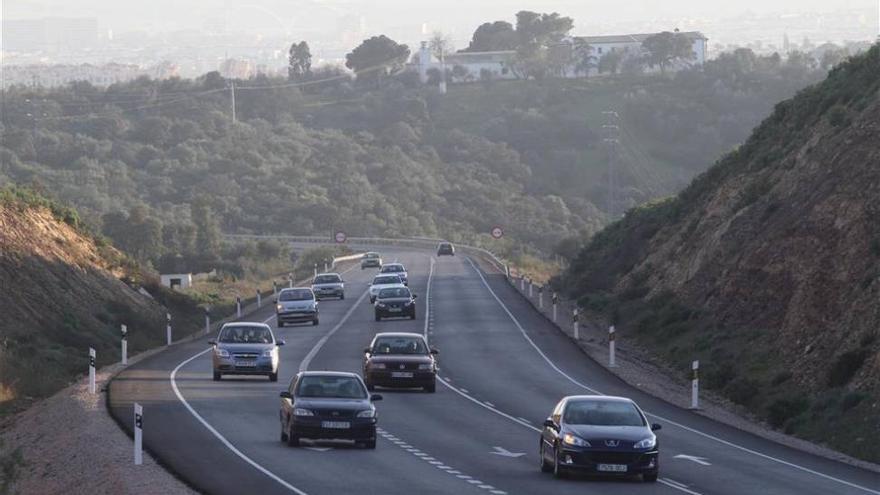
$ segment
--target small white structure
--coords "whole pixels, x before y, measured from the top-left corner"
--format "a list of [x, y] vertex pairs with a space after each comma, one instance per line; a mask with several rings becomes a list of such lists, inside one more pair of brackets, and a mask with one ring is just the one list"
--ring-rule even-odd
[[419, 76], [422, 83], [427, 83], [431, 69], [452, 71], [451, 82], [469, 82], [487, 78], [494, 79], [514, 79], [518, 76], [514, 75], [513, 66], [516, 56], [516, 50], [477, 52], [461, 52], [445, 55], [443, 62], [432, 54], [427, 42], [422, 42], [417, 58]]
[[[574, 37], [569, 40], [575, 45], [589, 45], [591, 56], [594, 56], [597, 62], [605, 55], [612, 52], [624, 52], [624, 57], [639, 56], [644, 55], [643, 43], [646, 39], [659, 33], [644, 33], [638, 34], [591, 36]], [[694, 54], [694, 58], [675, 65], [672, 69], [676, 70], [686, 66], [703, 66], [706, 56], [708, 38], [698, 31], [692, 32], [676, 32], [676, 34], [684, 36], [691, 41]], [[595, 74], [595, 68], [589, 74]]]
[[192, 273], [185, 273], [183, 274], [161, 274], [161, 284], [172, 289], [184, 289], [192, 286]]

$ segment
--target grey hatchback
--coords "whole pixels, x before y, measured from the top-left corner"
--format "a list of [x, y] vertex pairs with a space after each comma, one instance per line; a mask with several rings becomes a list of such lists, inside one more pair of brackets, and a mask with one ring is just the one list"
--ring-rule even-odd
[[236, 322], [223, 325], [216, 340], [208, 341], [213, 347], [213, 380], [218, 381], [225, 375], [266, 375], [274, 383], [278, 378], [279, 357], [277, 347], [285, 344], [284, 340], [276, 340], [270, 327], [266, 324], [253, 322]]

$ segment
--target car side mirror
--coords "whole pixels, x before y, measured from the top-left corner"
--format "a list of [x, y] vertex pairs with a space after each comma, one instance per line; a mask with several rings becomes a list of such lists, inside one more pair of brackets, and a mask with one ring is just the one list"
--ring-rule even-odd
[[651, 425], [651, 430], [653, 431], [657, 431], [662, 429], [662, 425], [656, 423]]
[[273, 298], [273, 303], [276, 303], [276, 305], [278, 301], [277, 298]]
[[556, 425], [552, 419], [550, 418], [548, 418], [544, 420], [543, 425], [544, 426], [549, 428], [556, 429]]
[[286, 344], [285, 340], [277, 340], [276, 342], [276, 346], [284, 346]]
[[215, 339], [214, 341], [213, 339], [208, 341], [208, 344], [213, 346], [218, 344], [217, 343]]
[[369, 347], [365, 347], [364, 349], [364, 353], [366, 354], [370, 354], [371, 352], [371, 348]]
[[418, 297], [418, 295], [416, 294], [412, 294], [412, 298], [415, 299], [419, 298]]
[[431, 354], [435, 355], [439, 354], [439, 351], [436, 349], [431, 349], [430, 352]]
[[370, 401], [374, 402], [383, 400], [383, 396], [379, 394], [372, 394], [370, 397]]
[[292, 399], [293, 398], [289, 391], [285, 391], [287, 390], [280, 392], [279, 396], [282, 398], [288, 399]]

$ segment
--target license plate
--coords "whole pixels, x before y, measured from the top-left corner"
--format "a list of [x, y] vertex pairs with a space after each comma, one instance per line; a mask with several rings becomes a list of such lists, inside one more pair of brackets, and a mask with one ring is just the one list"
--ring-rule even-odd
[[401, 308], [391, 307], [393, 308], [389, 308], [389, 312], [401, 312], [402, 308]]
[[601, 472], [627, 472], [627, 465], [623, 464], [599, 464], [596, 469]]
[[254, 361], [236, 361], [235, 364], [236, 367], [254, 367], [256, 366], [256, 362]]
[[413, 373], [411, 372], [392, 372], [391, 375], [392, 378], [413, 378]]
[[333, 429], [350, 429], [350, 422], [338, 421], [321, 421], [322, 428]]

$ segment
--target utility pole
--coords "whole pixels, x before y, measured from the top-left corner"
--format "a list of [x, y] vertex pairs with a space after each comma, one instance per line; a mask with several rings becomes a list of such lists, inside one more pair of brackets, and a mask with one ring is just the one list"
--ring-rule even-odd
[[606, 144], [607, 151], [608, 171], [608, 204], [607, 208], [609, 217], [612, 221], [616, 218], [616, 171], [615, 162], [617, 150], [617, 146], [619, 143], [619, 114], [615, 111], [610, 110], [602, 112], [605, 118], [605, 123], [602, 127], [605, 136], [602, 141]]
[[235, 90], [234, 81], [230, 81], [230, 85], [231, 107], [231, 115], [233, 124], [236, 123], [236, 111], [235, 94]]

